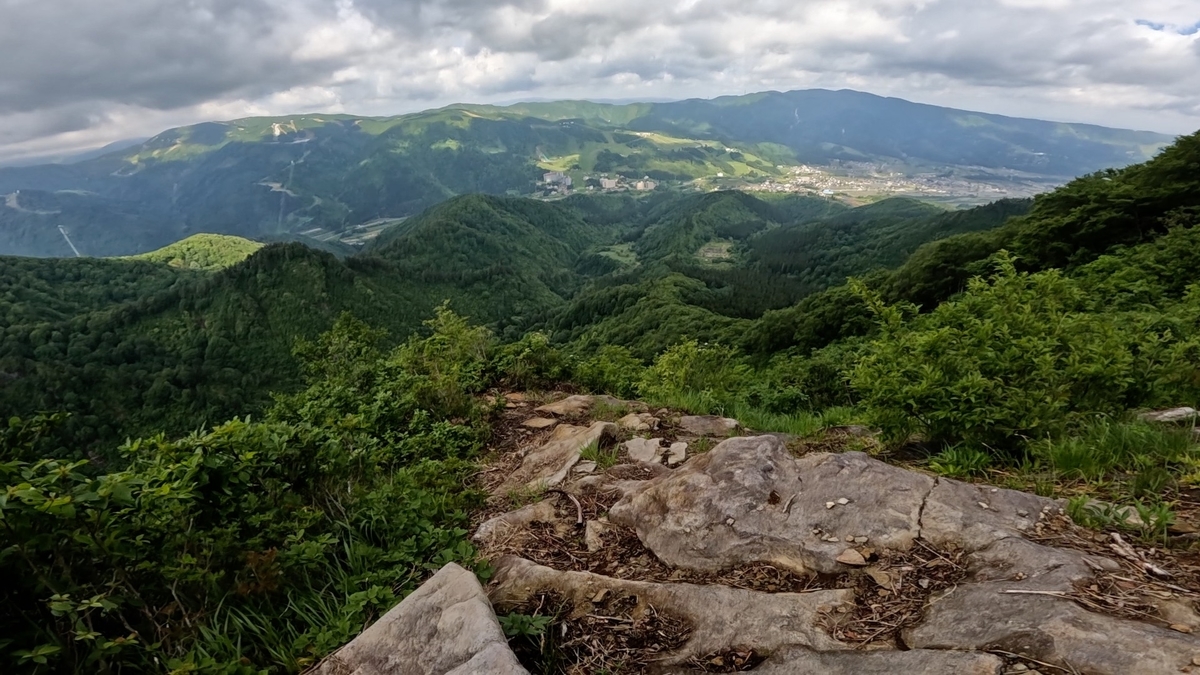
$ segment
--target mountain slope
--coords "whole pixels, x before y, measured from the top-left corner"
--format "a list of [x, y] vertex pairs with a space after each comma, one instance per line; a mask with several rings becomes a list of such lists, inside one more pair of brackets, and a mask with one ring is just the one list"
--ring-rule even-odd
[[550, 189], [538, 183], [545, 172], [561, 172], [573, 180], [575, 189], [600, 186], [598, 176], [630, 181], [648, 177], [673, 185], [733, 180], [749, 184], [785, 176], [787, 166], [849, 160], [882, 163], [921, 172], [940, 167], [982, 167], [999, 175], [1016, 171], [1056, 179], [1144, 160], [1171, 139], [1163, 135], [1002, 117], [910, 103], [853, 92], [814, 90], [675, 102], [617, 106], [584, 102], [531, 103], [505, 107], [463, 105], [389, 118], [363, 118], [344, 115], [305, 115], [212, 122], [170, 130], [135, 146], [74, 164], [0, 168], [0, 195], [12, 195], [0, 209], [0, 254], [73, 256], [58, 227], [66, 229], [82, 255], [141, 254], [196, 233], [359, 245], [395, 219], [413, 215], [452, 196], [469, 193], [536, 195]]

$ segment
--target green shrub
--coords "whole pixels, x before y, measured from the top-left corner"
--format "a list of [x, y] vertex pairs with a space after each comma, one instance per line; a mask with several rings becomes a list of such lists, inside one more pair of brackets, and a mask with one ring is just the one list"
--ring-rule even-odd
[[721, 345], [701, 344], [693, 340], [675, 345], [658, 356], [651, 367], [646, 370], [638, 384], [639, 393], [647, 399], [657, 403], [708, 412], [732, 405], [736, 396], [749, 380], [751, 369], [744, 364], [735, 349]]
[[1027, 440], [1056, 436], [1091, 414], [1115, 415], [1143, 401], [1179, 364], [1168, 347], [1175, 338], [1119, 317], [1086, 311], [1085, 295], [1077, 283], [1055, 271], [1032, 274], [1016, 272], [1013, 259], [1004, 252], [997, 257], [997, 273], [989, 280], [973, 279], [965, 295], [945, 303], [927, 315], [906, 319], [904, 308], [884, 305], [878, 297], [860, 288], [880, 320], [881, 334], [867, 344], [852, 374], [852, 383], [874, 415], [875, 421], [893, 441], [917, 432], [935, 443], [972, 445], [1003, 453], [1018, 450]]
[[570, 371], [569, 362], [562, 352], [551, 346], [548, 336], [539, 332], [532, 332], [524, 335], [519, 341], [502, 346], [494, 362], [496, 371], [506, 386], [523, 390], [546, 388], [564, 380]]
[[590, 391], [604, 393], [623, 398], [631, 398], [637, 395], [637, 386], [646, 368], [625, 346], [607, 345], [600, 348], [592, 355], [578, 360], [574, 367], [573, 374], [574, 382]]
[[36, 459], [33, 450], [53, 418], [26, 422], [14, 419], [0, 438], [0, 575], [11, 581], [0, 591], [5, 610], [0, 616], [0, 669], [22, 672], [297, 672], [350, 639], [435, 569], [453, 560], [476, 567], [476, 552], [467, 540], [468, 510], [478, 505], [479, 494], [462, 488], [475, 468], [468, 460], [483, 438], [474, 393], [484, 388], [490, 336], [443, 309], [430, 324], [432, 335], [412, 339], [386, 355], [378, 348], [382, 335], [347, 316], [316, 342], [299, 346], [309, 387], [279, 398], [267, 421], [235, 420], [175, 441], [161, 436], [128, 442], [120, 451], [127, 467], [115, 472], [82, 460]]

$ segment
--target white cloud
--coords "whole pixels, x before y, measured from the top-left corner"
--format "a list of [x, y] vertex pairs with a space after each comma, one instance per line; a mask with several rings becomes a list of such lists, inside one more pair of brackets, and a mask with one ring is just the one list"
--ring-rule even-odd
[[0, 158], [92, 145], [206, 119], [319, 110], [390, 114], [461, 101], [496, 101], [522, 98], [670, 98], [810, 87], [854, 88], [921, 101], [1019, 115], [1180, 132], [1200, 127], [1200, 12], [1193, 0], [978, 0], [968, 3], [957, 0], [688, 0], [654, 3], [637, 0], [197, 0], [184, 3], [132, 0], [100, 6], [85, 0], [0, 0], [0, 63]]

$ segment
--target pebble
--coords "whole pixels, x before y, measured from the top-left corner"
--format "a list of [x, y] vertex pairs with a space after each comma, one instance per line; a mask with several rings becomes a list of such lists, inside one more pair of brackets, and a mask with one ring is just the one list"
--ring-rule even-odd
[[848, 565], [855, 566], [866, 566], [866, 561], [862, 554], [855, 549], [849, 548], [844, 551], [836, 559], [837, 562]]
[[855, 541], [855, 537], [852, 535], [846, 535], [844, 540], [848, 543], [851, 543]]
[[735, 519], [731, 517], [726, 520], [726, 524], [731, 526], [735, 523]]
[[1023, 517], [1027, 517], [1029, 514], [1028, 510], [1021, 509], [1017, 511], [1018, 516]]
[[1194, 656], [1192, 660], [1192, 664], [1195, 665], [1200, 666], [1200, 656]]
[[985, 502], [979, 502], [978, 504], [981, 508], [985, 509], [989, 509], [989, 505]]
[[854, 543], [863, 544], [867, 543], [869, 537], [863, 536], [857, 536], [852, 538]]
[[844, 497], [839, 499], [835, 501], [839, 505], [846, 505], [849, 503], [849, 499], [848, 499]]
[[1029, 670], [1028, 667], [1023, 664], [1017, 663], [1010, 666], [1007, 672], [1011, 673], [1020, 672], [1025, 672]]
[[825, 507], [828, 509], [832, 509], [836, 505], [835, 502], [830, 501], [832, 502], [826, 502]]
[[921, 578], [918, 582], [922, 589], [927, 589], [931, 583], [929, 579], [925, 578]]

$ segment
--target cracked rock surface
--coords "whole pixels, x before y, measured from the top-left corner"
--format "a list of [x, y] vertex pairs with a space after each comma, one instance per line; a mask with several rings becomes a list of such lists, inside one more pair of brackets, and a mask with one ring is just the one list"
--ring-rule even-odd
[[819, 650], [844, 649], [848, 646], [835, 640], [817, 625], [819, 616], [853, 601], [853, 592], [847, 589], [817, 591], [806, 593], [763, 593], [718, 585], [668, 584], [621, 580], [584, 572], [562, 572], [513, 556], [506, 556], [496, 562], [496, 572], [490, 594], [494, 603], [505, 606], [518, 605], [537, 593], [552, 592], [571, 601], [577, 612], [589, 612], [588, 604], [602, 591], [636, 597], [635, 617], [649, 607], [685, 619], [693, 630], [684, 647], [663, 660], [663, 664], [676, 664], [712, 651], [735, 646], [771, 652], [786, 646], [801, 645]]
[[[532, 449], [511, 451], [488, 490], [499, 495], [556, 486], [555, 494], [507, 513], [488, 512], [473, 536], [496, 568], [485, 595], [472, 574], [450, 564], [349, 645], [318, 667], [317, 675], [390, 675], [394, 673], [525, 673], [502, 635], [493, 610], [554, 616], [551, 632], [578, 657], [561, 673], [592, 673], [625, 663], [626, 672], [660, 675], [727, 671], [731, 664], [762, 674], [803, 673], [846, 675], [908, 673], [1141, 675], [1200, 671], [1200, 619], [1191, 594], [1153, 596], [1156, 601], [1125, 608], [1088, 603], [1087, 590], [1141, 571], [1116, 547], [1116, 559], [1089, 533], [1081, 540], [1063, 514], [1064, 502], [1017, 491], [935, 477], [888, 464], [861, 452], [792, 454], [780, 434], [727, 438], [708, 451], [688, 452], [687, 433], [720, 439], [737, 430], [737, 421], [716, 417], [674, 417], [666, 410], [625, 417], [621, 425], [586, 420], [596, 402], [646, 407], [603, 397], [571, 396], [537, 410], [543, 417], [568, 418], [551, 431], [523, 432]], [[592, 442], [612, 447], [623, 432], [628, 464], [580, 467], [580, 453]], [[629, 437], [661, 419], [654, 439]], [[518, 426], [532, 413], [514, 409], [511, 419]], [[1124, 579], [1143, 586], [1148, 576]]]

